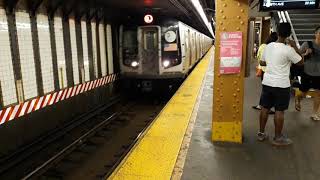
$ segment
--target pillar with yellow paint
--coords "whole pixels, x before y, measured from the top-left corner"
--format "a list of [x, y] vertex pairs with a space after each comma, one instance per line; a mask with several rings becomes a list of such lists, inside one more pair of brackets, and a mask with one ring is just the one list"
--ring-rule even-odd
[[[212, 140], [215, 141], [229, 142], [242, 143], [242, 127], [243, 113], [244, 91], [244, 83], [246, 52], [247, 43], [248, 21], [248, 0], [216, 0], [216, 47], [215, 52], [214, 75], [214, 100], [213, 98]], [[220, 34], [223, 32], [242, 32], [242, 57], [241, 72], [236, 74], [220, 74], [219, 70], [220, 66]]]

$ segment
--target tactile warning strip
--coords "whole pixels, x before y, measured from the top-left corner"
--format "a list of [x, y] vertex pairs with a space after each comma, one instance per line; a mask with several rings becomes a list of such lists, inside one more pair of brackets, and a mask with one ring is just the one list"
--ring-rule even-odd
[[109, 178], [110, 179], [132, 180], [155, 179], [170, 179], [172, 174], [181, 145], [190, 119], [207, 70], [209, 63], [209, 58], [213, 58], [214, 48], [212, 47], [207, 54], [197, 66], [176, 93], [164, 108], [159, 115], [140, 140]]

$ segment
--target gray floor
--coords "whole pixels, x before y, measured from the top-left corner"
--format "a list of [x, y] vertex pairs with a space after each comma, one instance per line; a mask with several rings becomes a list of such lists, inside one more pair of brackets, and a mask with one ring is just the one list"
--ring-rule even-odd
[[[260, 91], [260, 81], [254, 77], [246, 78], [243, 131], [244, 129], [244, 143], [241, 145], [215, 145], [210, 141], [211, 132], [212, 90], [213, 74], [211, 69], [207, 74], [206, 83], [191, 141], [186, 160], [182, 178], [184, 180], [248, 180], [320, 180], [320, 123], [312, 122], [309, 117], [311, 113], [312, 102], [311, 99], [304, 100], [302, 106], [303, 110], [299, 113], [294, 110], [294, 102], [292, 98], [289, 110], [285, 113], [285, 132], [295, 142], [292, 146], [285, 148], [275, 148], [268, 142], [261, 143], [256, 141], [256, 133], [258, 129], [258, 120], [259, 112], [250, 107], [258, 102]], [[273, 116], [270, 116], [267, 129], [268, 133], [273, 135]]]

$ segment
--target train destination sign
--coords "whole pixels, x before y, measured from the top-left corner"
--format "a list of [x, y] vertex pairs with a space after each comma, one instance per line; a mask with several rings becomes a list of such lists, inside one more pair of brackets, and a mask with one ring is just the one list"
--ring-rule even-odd
[[319, 4], [319, 0], [262, 0], [261, 5], [261, 10], [277, 10], [294, 9], [309, 9], [318, 8]]
[[221, 38], [220, 45], [220, 74], [233, 74], [240, 73], [241, 69], [242, 57], [242, 32], [222, 32], [220, 35], [220, 40]]
[[153, 16], [149, 14], [148, 14], [144, 16], [144, 19], [145, 23], [149, 24], [153, 22]]

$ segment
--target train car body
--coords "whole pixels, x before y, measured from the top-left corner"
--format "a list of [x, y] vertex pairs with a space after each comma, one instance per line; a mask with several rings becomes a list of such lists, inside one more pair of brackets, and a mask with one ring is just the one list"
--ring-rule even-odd
[[145, 88], [150, 89], [154, 85], [156, 81], [168, 82], [171, 80], [176, 80], [183, 79], [208, 50], [212, 43], [212, 39], [189, 26], [179, 21], [173, 20], [167, 20], [157, 24], [136, 26], [124, 25], [120, 26], [120, 63], [121, 75], [129, 82]]

